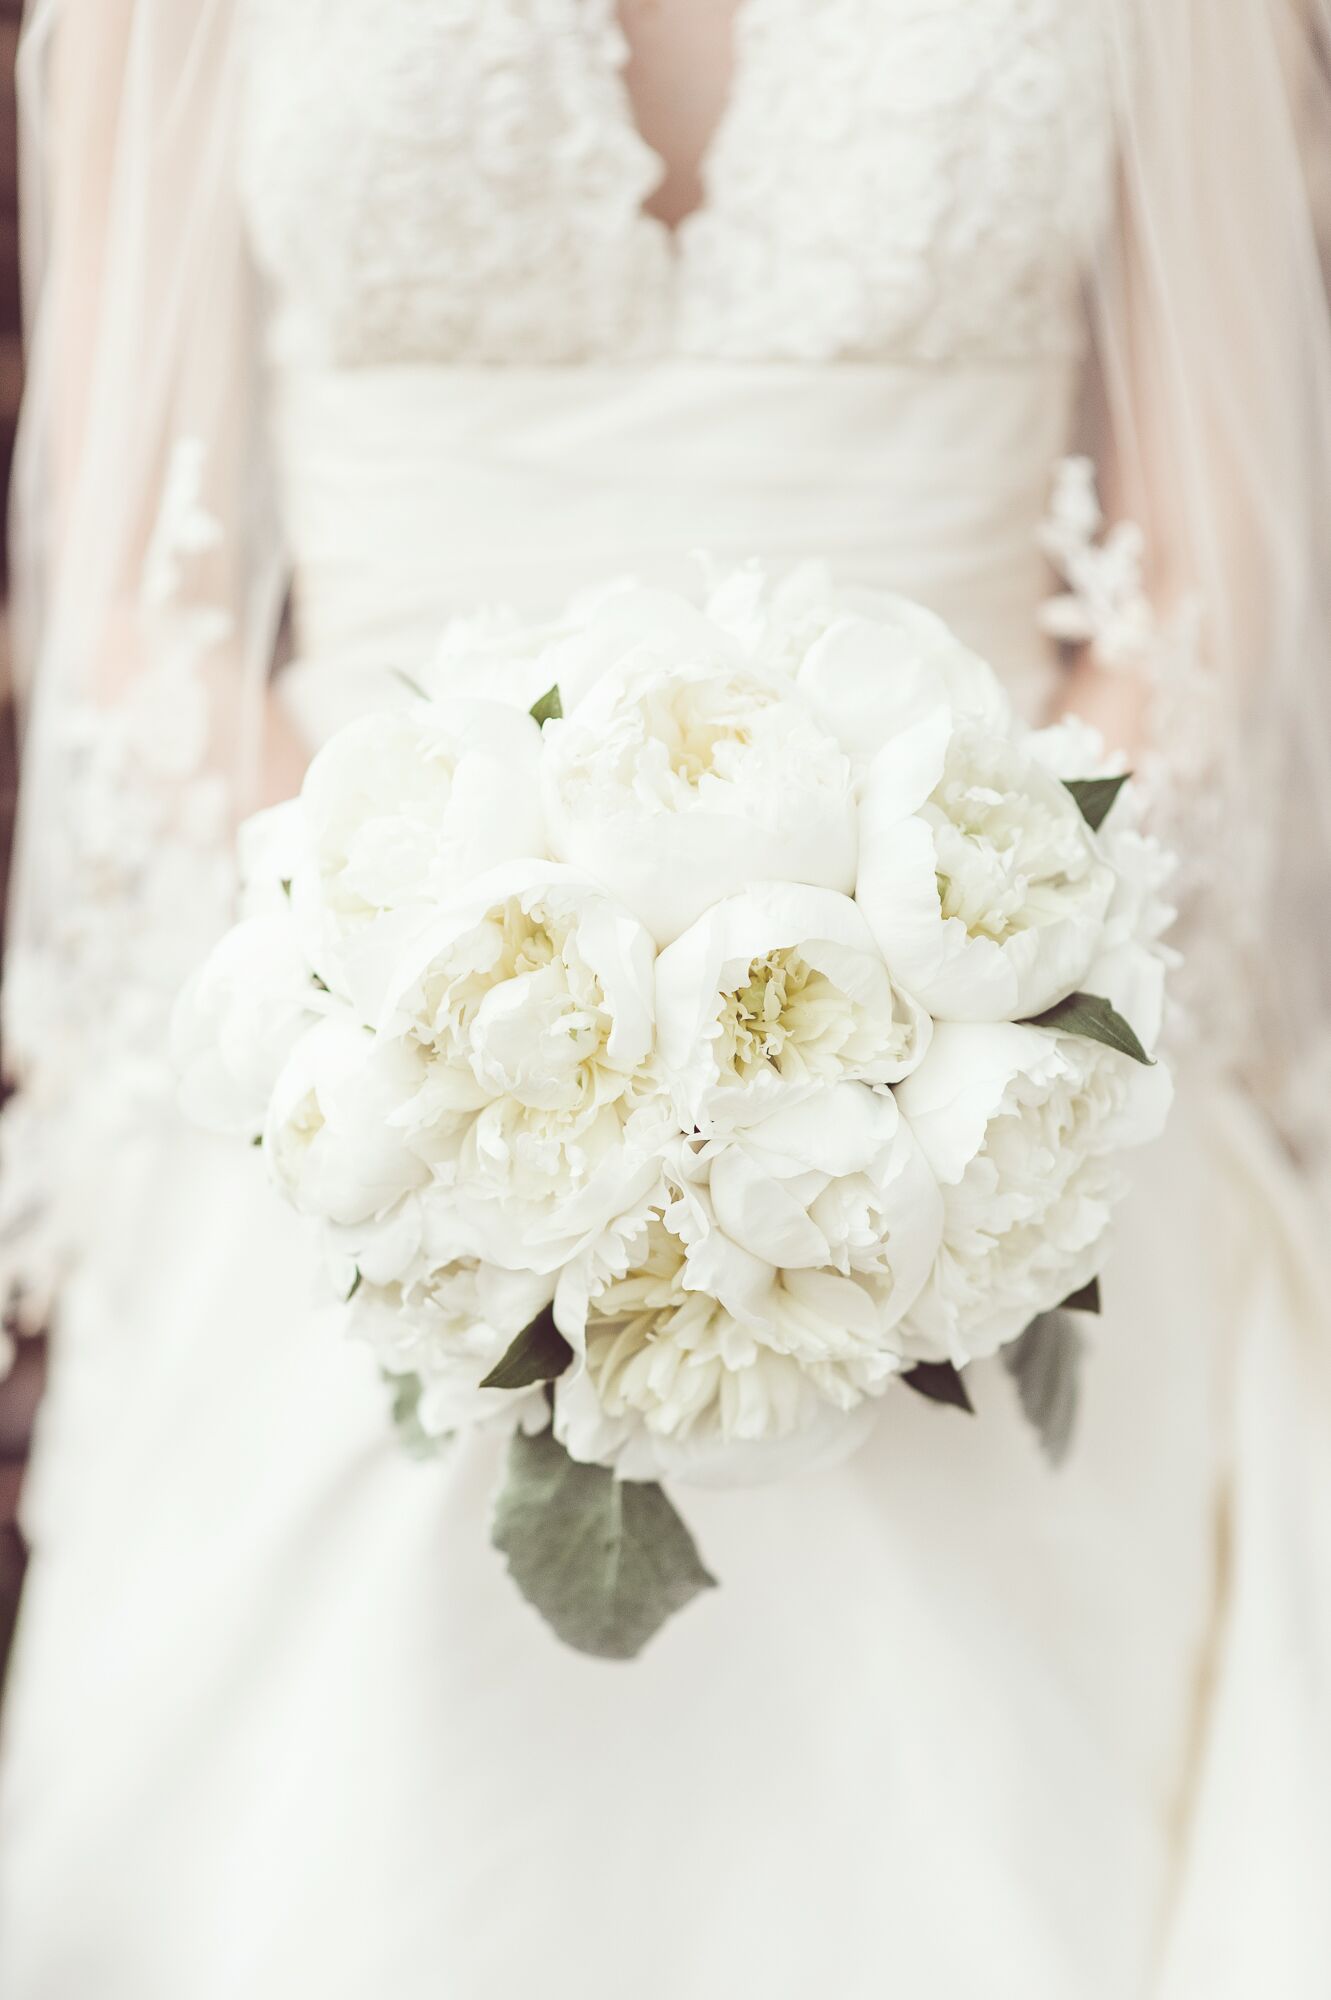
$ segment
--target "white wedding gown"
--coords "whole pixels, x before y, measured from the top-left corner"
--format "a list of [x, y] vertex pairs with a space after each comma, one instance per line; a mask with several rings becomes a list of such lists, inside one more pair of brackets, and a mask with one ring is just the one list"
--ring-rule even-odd
[[[738, 2000], [1312, 2000], [1328, 1991], [1326, 1772], [1304, 1731], [1319, 1612], [1304, 1588], [1318, 1553], [1305, 1465], [1328, 1412], [1325, 1288], [1301, 1193], [1250, 1114], [1193, 1061], [1167, 1138], [1144, 1159], [1117, 1232], [1070, 1462], [1048, 1470], [998, 1365], [975, 1370], [978, 1421], [898, 1393], [852, 1463], [768, 1489], [678, 1496], [720, 1587], [671, 1623], [635, 1666], [606, 1666], [562, 1650], [514, 1591], [485, 1535], [496, 1448], [472, 1441], [429, 1463], [401, 1455], [372, 1365], [319, 1302], [315, 1255], [251, 1158], [180, 1131], [147, 1180], [119, 1187], [68, 1303], [28, 1501], [35, 1555], [5, 1719], [0, 1987], [8, 2000]], [[302, 649], [286, 688], [312, 737], [388, 686], [448, 612], [492, 599], [550, 606], [578, 582], [620, 570], [682, 580], [691, 555], [830, 558], [840, 575], [921, 595], [994, 660], [1032, 711], [1053, 693], [1035, 619], [1047, 588], [1036, 533], [1068, 432], [1081, 346], [1079, 256], [1111, 206], [1113, 175], [1090, 16], [1062, 1], [866, 0], [749, 0], [703, 208], [673, 236], [640, 208], [660, 168], [635, 130], [605, 0], [289, 0], [252, 8], [245, 124], [236, 166], [268, 295], [275, 423]]]

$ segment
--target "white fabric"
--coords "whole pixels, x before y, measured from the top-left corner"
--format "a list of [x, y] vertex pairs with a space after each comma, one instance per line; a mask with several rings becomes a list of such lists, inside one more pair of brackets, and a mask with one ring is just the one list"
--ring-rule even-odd
[[1048, 503], [1050, 469], [1067, 438], [1072, 372], [1056, 365], [962, 366], [935, 371], [894, 364], [745, 366], [682, 360], [632, 366], [295, 370], [284, 373], [276, 420], [302, 648], [312, 664], [283, 681], [315, 738], [344, 715], [332, 688], [345, 684], [350, 702], [393, 697], [391, 668], [429, 655], [443, 616], [506, 602], [539, 614], [582, 585], [633, 572], [680, 587], [697, 586], [700, 553], [724, 565], [759, 555], [774, 565], [821, 557], [858, 582], [919, 594], [989, 655], [1034, 712], [1049, 698], [1053, 665], [1035, 616], [1048, 583], [1037, 534]]
[[[484, 1535], [496, 1464], [484, 1442], [424, 1466], [399, 1456], [368, 1357], [338, 1340], [304, 1241], [249, 1157], [176, 1132], [131, 1178], [103, 1170], [83, 1271], [70, 1294], [28, 1502], [36, 1553], [6, 1712], [0, 1787], [0, 1989], [14, 2000], [368, 2000], [566, 2000], [808, 2000], [1252, 2000], [1318, 2000], [1325, 1987], [1327, 1565], [1325, 1284], [1299, 1184], [1239, 1107], [1196, 1072], [1119, 1228], [1072, 1461], [1047, 1472], [997, 1365], [976, 1371], [977, 1423], [900, 1393], [853, 1463], [781, 1488], [689, 1495], [684, 1507], [721, 1584], [626, 1670], [566, 1655], [515, 1595]], [[1045, 0], [977, 0], [964, 25], [944, 0], [749, 4], [733, 107], [715, 147], [717, 204], [692, 228], [699, 355], [652, 280], [647, 331], [625, 329], [643, 270], [677, 251], [626, 206], [631, 132], [591, 33], [606, 10], [559, 0], [437, 0], [392, 11], [252, 1], [245, 186], [273, 297], [280, 471], [305, 656], [289, 691], [314, 735], [333, 725], [444, 614], [491, 594], [540, 604], [609, 562], [672, 577], [699, 543], [776, 559], [821, 552], [846, 574], [920, 589], [1037, 697], [1038, 499], [1068, 438], [1076, 240], [1093, 226], [1105, 165], [1085, 10]], [[615, 228], [580, 208], [597, 275], [571, 287], [554, 357], [535, 334], [567, 258], [568, 182], [542, 173], [561, 130]], [[596, 117], [542, 127], [504, 196], [535, 79], [548, 74]], [[846, 132], [813, 139], [860, 69], [874, 94]], [[899, 278], [917, 287], [904, 319], [882, 305]], [[773, 134], [810, 131], [787, 165]]]
[[634, 128], [614, 0], [510, 0], [398, 7], [388, 23], [353, 0], [241, 0], [250, 73], [239, 155], [256, 248], [274, 291], [273, 344], [286, 359], [363, 367], [410, 361], [511, 364], [680, 353], [747, 360], [1026, 358], [1075, 354], [1083, 336], [1077, 277], [1110, 195], [1113, 91], [1105, 0], [969, 0], [961, 33], [954, 0], [751, 0], [738, 9], [729, 101], [703, 162], [708, 199], [675, 235], [641, 210], [662, 165]]

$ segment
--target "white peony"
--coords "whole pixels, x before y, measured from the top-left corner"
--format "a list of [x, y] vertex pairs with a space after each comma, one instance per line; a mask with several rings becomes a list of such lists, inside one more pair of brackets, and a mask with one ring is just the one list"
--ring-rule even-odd
[[423, 1083], [422, 1057], [409, 1043], [377, 1037], [341, 1009], [313, 1026], [295, 1045], [274, 1086], [263, 1134], [264, 1151], [272, 1176], [289, 1200], [303, 1212], [348, 1227], [382, 1216], [428, 1178], [428, 1168], [411, 1144], [411, 1109]]
[[249, 918], [224, 935], [178, 995], [171, 1021], [171, 1050], [182, 1108], [197, 1124], [220, 1133], [253, 1138], [262, 1131], [273, 1086], [292, 1048], [318, 1018], [320, 996], [295, 939], [289, 911], [283, 906], [269, 915]]
[[1143, 1066], [1089, 1039], [1012, 1024], [938, 1024], [928, 1057], [897, 1093], [903, 1110], [944, 1192], [943, 1241], [937, 1262], [904, 1327], [909, 1350], [921, 1359], [947, 1359], [959, 1365], [988, 1355], [1021, 1333], [1033, 1317], [1056, 1306], [1099, 1272], [1113, 1206], [1123, 1189], [1120, 1152], [1157, 1136], [1173, 1094], [1164, 1068]]
[[862, 1435], [863, 1406], [879, 1395], [902, 1366], [897, 1326], [926, 1280], [939, 1243], [943, 1207], [938, 1188], [890, 1093], [839, 1083], [821, 1097], [785, 1107], [732, 1140], [679, 1150], [659, 1190], [560, 1275], [555, 1314], [579, 1359], [556, 1393], [556, 1430], [574, 1457], [613, 1463], [627, 1477], [764, 1478], [853, 1447]]
[[686, 603], [657, 592], [641, 610], [641, 630], [617, 633], [618, 665], [602, 667], [603, 636], [594, 627], [585, 638], [600, 676], [565, 720], [547, 724], [542, 759], [543, 796], [553, 852], [600, 881], [637, 913], [662, 945], [677, 935], [717, 898], [762, 879], [785, 879], [849, 891], [854, 884], [856, 845], [854, 786], [849, 761], [790, 683], [746, 662], [736, 642]]
[[280, 915], [290, 918], [290, 885], [304, 851], [304, 832], [299, 797], [257, 811], [241, 824], [237, 837], [240, 913], [242, 917]]
[[673, 602], [665, 593], [647, 591], [630, 575], [582, 589], [551, 619], [532, 621], [510, 607], [493, 607], [454, 620], [446, 627], [433, 658], [421, 669], [420, 678], [427, 694], [440, 700], [474, 695], [527, 711], [557, 683], [566, 712], [625, 650], [622, 632], [640, 632], [645, 610], [657, 596]]
[[901, 726], [908, 708], [924, 695], [932, 702], [944, 698], [957, 714], [985, 717], [1001, 725], [1009, 718], [1009, 704], [994, 673], [936, 615], [911, 600], [878, 589], [835, 587], [826, 563], [810, 561], [775, 579], [755, 562], [712, 579], [705, 607], [707, 616], [738, 640], [746, 657], [797, 682], [823, 724], [857, 765], [869, 759]]
[[931, 1031], [928, 1015], [894, 985], [859, 909], [836, 891], [785, 883], [764, 883], [720, 901], [659, 955], [656, 967], [657, 1045], [678, 1116], [685, 1129], [712, 1133], [765, 1116], [778, 1102], [848, 1079], [883, 1085], [897, 1082], [921, 1061]]
[[421, 1387], [415, 1413], [423, 1431], [436, 1438], [473, 1425], [495, 1422], [543, 1427], [549, 1416], [540, 1384], [521, 1392], [480, 1386], [516, 1338], [552, 1298], [553, 1282], [529, 1273], [505, 1271], [462, 1257], [409, 1283], [358, 1284], [351, 1306], [351, 1331], [368, 1344], [386, 1375], [416, 1377]]
[[[1096, 954], [1082, 981], [1085, 990], [1106, 998], [1131, 1024], [1148, 1051], [1154, 1048], [1161, 1030], [1167, 973], [1180, 959], [1162, 940], [1176, 916], [1167, 893], [1176, 863], [1154, 838], [1141, 832], [1140, 799], [1130, 781], [1123, 786], [1096, 835], [1098, 850], [1113, 873], [1113, 888]], [[1062, 781], [1110, 776], [1122, 767], [1108, 758], [1100, 733], [1078, 718], [1068, 718], [1033, 735], [1032, 754]]]
[[301, 789], [304, 854], [292, 871], [294, 904], [310, 960], [331, 987], [349, 997], [367, 1019], [376, 1011], [394, 954], [437, 907], [454, 899], [474, 877], [505, 861], [545, 853], [537, 774], [540, 732], [530, 716], [488, 700], [452, 700], [368, 715], [341, 729], [314, 758]]
[[980, 1021], [1020, 1020], [1038, 1014], [1080, 987], [1099, 948], [1115, 881], [1072, 794], [1018, 738], [949, 714], [942, 729], [937, 715], [925, 719], [911, 739], [887, 745], [871, 766], [864, 792], [857, 899], [893, 974], [938, 1018]]
[[559, 864], [530, 862], [493, 871], [427, 928], [400, 969], [381, 1028], [413, 1051], [421, 1066], [421, 1088], [409, 1116], [463, 1241], [483, 1258], [506, 1268], [551, 1271], [650, 1178], [663, 1114], [650, 1067], [653, 1050], [652, 942], [643, 927], [596, 884]]
[[1011, 721], [1008, 701], [990, 667], [958, 641], [942, 620], [910, 601], [881, 594], [862, 593], [860, 610], [846, 612], [831, 622], [810, 647], [799, 668], [796, 681], [821, 720], [860, 769], [888, 743], [901, 738], [929, 713], [944, 705], [953, 716], [1005, 730]]

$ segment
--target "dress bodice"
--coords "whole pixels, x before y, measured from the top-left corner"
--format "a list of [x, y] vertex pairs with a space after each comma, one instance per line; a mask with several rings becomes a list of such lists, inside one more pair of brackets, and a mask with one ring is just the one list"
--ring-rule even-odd
[[679, 355], [747, 361], [1024, 359], [1067, 354], [1079, 341], [1077, 272], [1106, 205], [1111, 155], [1100, 0], [740, 0], [730, 100], [704, 158], [704, 203], [675, 233], [642, 211], [663, 164], [638, 133], [624, 77], [626, 48], [612, 0], [402, 0], [386, 10], [355, 0], [248, 0], [248, 69], [241, 167], [251, 235], [273, 296], [275, 347], [283, 360], [358, 368], [409, 362], [535, 364]]

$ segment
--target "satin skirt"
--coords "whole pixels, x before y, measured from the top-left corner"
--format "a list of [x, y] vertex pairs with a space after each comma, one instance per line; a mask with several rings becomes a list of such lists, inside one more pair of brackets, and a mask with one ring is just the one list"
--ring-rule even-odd
[[593, 1662], [562, 1650], [510, 1585], [484, 1531], [498, 1448], [480, 1440], [427, 1463], [399, 1455], [372, 1365], [318, 1303], [308, 1248], [249, 1157], [186, 1138], [160, 1188], [152, 1255], [125, 1277], [113, 1341], [103, 1292], [80, 1290], [38, 1446], [29, 1510], [35, 1551], [7, 1706], [0, 1806], [0, 1988], [9, 2000], [439, 2000], [503, 2000], [535, 1990], [559, 2000], [810, 2000], [1010, 2000], [1311, 2000], [1325, 1991], [1326, 1789], [1313, 1752], [1326, 1636], [1310, 1582], [1325, 1575], [1326, 1339], [1311, 1247], [1298, 1241], [1299, 1193], [1240, 1106], [1186, 1076], [1170, 1132], [1143, 1160], [1105, 1274], [1106, 1314], [1092, 1336], [1077, 1444], [1062, 1471], [1046, 1468], [997, 1364], [975, 1370], [978, 1419], [895, 1393], [865, 1448], [845, 1466], [767, 1489], [678, 1494], [720, 1588], [693, 1605], [631, 1666]]
[[[301, 1228], [264, 1183], [259, 1158], [180, 1132], [136, 1173], [108, 1161], [91, 1254], [66, 1309], [27, 1499], [34, 1554], [5, 1713], [0, 1775], [0, 1993], [31, 2000], [886, 2000], [1325, 2000], [1328, 1976], [1331, 1392], [1326, 1277], [1301, 1190], [1242, 1107], [1203, 1075], [1184, 1076], [1166, 1137], [1139, 1160], [1108, 1264], [1074, 1453], [1057, 1474], [1044, 1465], [1000, 1362], [973, 1370], [976, 1420], [898, 1391], [851, 1462], [771, 1488], [677, 1496], [719, 1582], [627, 1667], [565, 1653], [518, 1596], [486, 1538], [498, 1448], [474, 1439], [425, 1464], [401, 1456], [370, 1358], [337, 1331]], [[384, 662], [409, 660], [446, 613], [494, 596], [538, 605], [615, 568], [675, 581], [700, 543], [719, 557], [826, 555], [843, 577], [918, 593], [996, 662], [1025, 706], [1044, 698], [1037, 526], [1067, 427], [1070, 373], [1034, 368], [754, 367], [356, 371], [289, 382], [277, 407], [306, 663], [290, 679], [312, 738], [385, 690]]]

